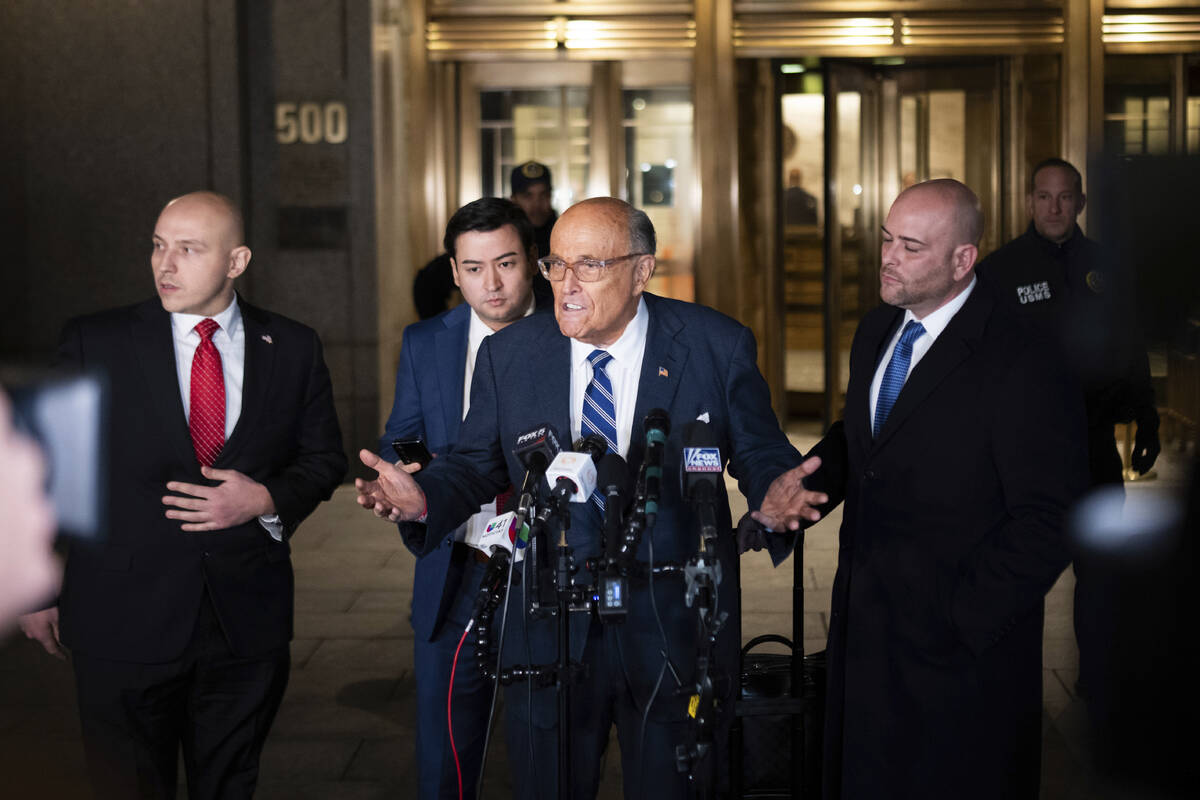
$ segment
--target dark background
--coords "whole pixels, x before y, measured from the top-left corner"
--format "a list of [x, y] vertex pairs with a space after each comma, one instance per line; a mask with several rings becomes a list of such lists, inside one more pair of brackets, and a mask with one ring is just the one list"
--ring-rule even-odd
[[[0, 5], [0, 220], [4, 289], [0, 297], [0, 363], [45, 364], [52, 358], [62, 324], [72, 316], [139, 301], [153, 295], [148, 246], [157, 214], [169, 199], [194, 189], [212, 189], [229, 195], [243, 207], [253, 262], [237, 288], [252, 302], [314, 326], [324, 341], [347, 451], [375, 443], [379, 421], [371, 68], [370, 0], [120, 0], [115, 2], [7, 0]], [[345, 103], [350, 130], [343, 143], [277, 143], [276, 102]]]

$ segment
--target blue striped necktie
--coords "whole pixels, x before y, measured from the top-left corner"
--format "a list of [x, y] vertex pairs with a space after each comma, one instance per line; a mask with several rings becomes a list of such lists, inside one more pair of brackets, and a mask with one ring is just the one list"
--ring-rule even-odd
[[[593, 369], [592, 378], [585, 391], [582, 413], [581, 433], [585, 437], [591, 434], [599, 434], [605, 439], [609, 452], [618, 453], [615, 413], [615, 403], [611, 382], [605, 370], [607, 364], [612, 358], [611, 354], [601, 349], [595, 349], [587, 357]], [[591, 499], [602, 512], [604, 509], [604, 500], [597, 490], [593, 492]]]
[[913, 343], [926, 332], [923, 325], [915, 320], [911, 320], [906, 325], [884, 372], [877, 399], [873, 430], [873, 435], [877, 438], [893, 408], [907, 377], [911, 360]]

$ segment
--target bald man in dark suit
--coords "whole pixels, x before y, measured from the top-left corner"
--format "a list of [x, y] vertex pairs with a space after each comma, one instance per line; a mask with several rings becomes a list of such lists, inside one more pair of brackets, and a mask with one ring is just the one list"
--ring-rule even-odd
[[844, 417], [812, 451], [822, 464], [807, 485], [830, 496], [821, 513], [845, 501], [830, 619], [824, 777], [826, 798], [1036, 798], [1039, 790], [1043, 598], [1070, 559], [1062, 531], [1064, 514], [1086, 485], [1085, 417], [1077, 387], [1049, 350], [1027, 337], [973, 272], [983, 223], [976, 196], [957, 180], [936, 180], [910, 187], [897, 198], [883, 227], [880, 305], [864, 317], [854, 339]]
[[224, 196], [201, 191], [170, 201], [155, 224], [151, 264], [158, 298], [74, 320], [66, 325], [59, 353], [63, 364], [105, 371], [111, 388], [108, 540], [98, 547], [76, 546], [69, 555], [58, 605], [22, 619], [23, 630], [55, 655], [71, 650], [89, 773], [100, 798], [174, 797], [181, 746], [190, 798], [249, 797], [254, 792], [261, 749], [287, 684], [293, 608], [293, 581], [288, 541], [298, 525], [339, 484], [347, 468], [320, 341], [311, 328], [255, 307], [235, 294], [233, 283], [251, 261], [236, 207]]

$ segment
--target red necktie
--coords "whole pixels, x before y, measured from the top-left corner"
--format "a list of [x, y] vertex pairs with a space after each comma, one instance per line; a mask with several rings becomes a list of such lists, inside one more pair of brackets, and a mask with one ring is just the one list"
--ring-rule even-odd
[[194, 354], [191, 374], [189, 427], [197, 459], [203, 466], [212, 466], [223, 446], [225, 438], [225, 390], [221, 357], [212, 340], [215, 331], [219, 329], [219, 324], [211, 319], [204, 319], [194, 327], [201, 337], [201, 341]]

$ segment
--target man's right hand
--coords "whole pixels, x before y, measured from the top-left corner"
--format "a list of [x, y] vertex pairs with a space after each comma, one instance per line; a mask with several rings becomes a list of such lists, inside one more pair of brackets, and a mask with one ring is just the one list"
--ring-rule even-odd
[[61, 642], [59, 635], [59, 609], [55, 606], [40, 611], [18, 617], [18, 625], [27, 638], [35, 640], [42, 645], [46, 652], [55, 657], [65, 660], [67, 656], [67, 652]]
[[357, 501], [359, 505], [371, 510], [379, 517], [394, 521], [409, 521], [417, 519], [426, 513], [426, 499], [424, 493], [409, 473], [417, 471], [410, 466], [401, 466], [388, 462], [369, 450], [364, 449], [359, 452], [361, 463], [378, 473], [376, 480], [356, 479], [355, 484], [358, 491]]

